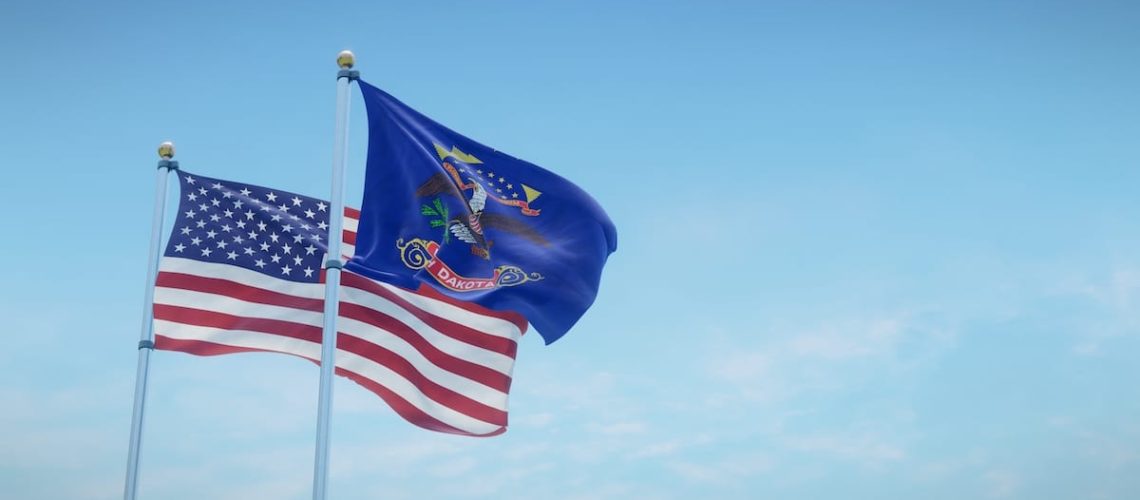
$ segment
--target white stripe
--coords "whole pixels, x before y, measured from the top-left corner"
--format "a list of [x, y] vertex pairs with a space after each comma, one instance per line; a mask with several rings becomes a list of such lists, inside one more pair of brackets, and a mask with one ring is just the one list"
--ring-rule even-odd
[[346, 215], [343, 220], [343, 230], [345, 231], [358, 232], [358, 219], [352, 217], [348, 215]]
[[[447, 424], [467, 432], [484, 434], [499, 430], [499, 426], [483, 422], [435, 402], [423, 394], [410, 382], [386, 367], [368, 359], [352, 353], [338, 350], [336, 365], [380, 384], [398, 395], [423, 412]], [[320, 344], [287, 337], [240, 330], [221, 330], [165, 321], [155, 320], [155, 333], [174, 339], [204, 341], [234, 347], [269, 350], [300, 356], [315, 361], [320, 359]], [[489, 406], [506, 411], [507, 395], [481, 386], [476, 392], [498, 394], [498, 403]], [[480, 394], [482, 398], [487, 398], [487, 394]], [[465, 393], [469, 398], [474, 394]]]

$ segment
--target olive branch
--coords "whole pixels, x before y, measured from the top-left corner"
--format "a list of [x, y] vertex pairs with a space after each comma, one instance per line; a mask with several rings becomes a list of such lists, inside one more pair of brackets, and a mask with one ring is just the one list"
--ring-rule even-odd
[[421, 214], [431, 217], [437, 217], [429, 220], [430, 226], [434, 228], [443, 228], [443, 244], [448, 243], [450, 235], [448, 231], [448, 227], [449, 213], [447, 209], [441, 202], [440, 198], [436, 197], [432, 202], [432, 205], [424, 204], [421, 207]]

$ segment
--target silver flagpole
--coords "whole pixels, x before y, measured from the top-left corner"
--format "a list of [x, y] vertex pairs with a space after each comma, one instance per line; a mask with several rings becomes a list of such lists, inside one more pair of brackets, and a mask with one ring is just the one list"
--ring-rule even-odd
[[178, 170], [178, 162], [172, 160], [174, 153], [173, 144], [169, 141], [161, 144], [158, 150], [161, 159], [157, 164], [155, 200], [144, 297], [143, 312], [140, 340], [138, 344], [138, 360], [127, 468], [124, 490], [124, 500], [132, 500], [136, 499], [138, 476], [140, 447], [149, 367], [149, 356], [154, 347], [153, 336], [153, 299], [162, 235], [169, 173]]
[[327, 485], [331, 404], [335, 358], [336, 324], [338, 313], [338, 296], [342, 266], [341, 249], [344, 205], [343, 200], [344, 172], [347, 155], [347, 139], [349, 107], [349, 90], [351, 82], [359, 77], [359, 72], [352, 70], [355, 60], [353, 53], [346, 50], [338, 53], [337, 62], [340, 68], [337, 81], [337, 94], [332, 186], [327, 260], [326, 265], [326, 282], [320, 372], [317, 431], [313, 487], [313, 500], [325, 500], [327, 492]]

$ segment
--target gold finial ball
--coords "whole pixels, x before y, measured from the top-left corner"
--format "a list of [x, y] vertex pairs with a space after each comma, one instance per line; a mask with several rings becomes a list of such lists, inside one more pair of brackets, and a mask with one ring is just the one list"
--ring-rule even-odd
[[338, 66], [342, 69], [350, 69], [354, 66], [355, 62], [355, 56], [351, 51], [347, 50], [343, 50], [338, 54], [337, 58], [337, 62]]
[[159, 156], [164, 159], [169, 160], [174, 157], [175, 152], [174, 145], [171, 141], [167, 141], [160, 144], [158, 151]]

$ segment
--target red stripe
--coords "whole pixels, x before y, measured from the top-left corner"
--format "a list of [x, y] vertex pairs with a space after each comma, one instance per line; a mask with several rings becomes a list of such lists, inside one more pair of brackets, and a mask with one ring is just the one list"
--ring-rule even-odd
[[[479, 437], [487, 437], [501, 434], [506, 431], [505, 423], [501, 428], [486, 434], [477, 434], [464, 431], [448, 425], [424, 412], [393, 392], [374, 381], [356, 373], [337, 367], [336, 373], [355, 382], [379, 397], [403, 418], [413, 424], [429, 430], [454, 434]], [[230, 346], [206, 341], [175, 339], [156, 334], [155, 341], [157, 349], [183, 352], [196, 355], [208, 356], [248, 352], [272, 352], [256, 349]]]
[[352, 231], [344, 230], [342, 232], [343, 237], [342, 238], [343, 243], [354, 245], [356, 244], [356, 237], [357, 233]]
[[247, 352], [278, 352], [257, 349], [233, 346], [198, 340], [188, 340], [171, 338], [156, 333], [155, 338], [155, 348], [161, 350], [185, 352], [185, 353], [203, 356], [209, 356], [238, 353]]
[[384, 298], [406, 310], [422, 321], [438, 331], [450, 337], [477, 347], [514, 357], [517, 347], [516, 342], [510, 339], [487, 334], [480, 331], [426, 312], [385, 287], [380, 285], [373, 281], [350, 272], [343, 272], [341, 281], [344, 286], [355, 288]]
[[163, 271], [157, 275], [156, 287], [174, 288], [220, 295], [244, 301], [319, 312], [323, 311], [323, 299], [310, 299], [259, 288], [223, 279], [202, 277], [190, 274]]
[[406, 359], [387, 349], [357, 337], [341, 333], [338, 337], [337, 349], [356, 354], [386, 367], [406, 380], [427, 397], [439, 404], [471, 417], [488, 423], [506, 426], [507, 412], [486, 405], [440, 385], [432, 381], [421, 373]]
[[346, 217], [359, 220], [361, 214], [360, 210], [355, 208], [346, 206], [344, 210], [344, 213]]
[[[428, 341], [413, 328], [386, 314], [356, 304], [340, 303], [340, 316], [360, 321], [385, 331], [405, 341], [412, 346], [433, 364], [443, 369], [505, 393], [509, 391], [512, 377], [489, 368], [443, 352]], [[513, 357], [513, 352], [507, 355]]]
[[320, 344], [322, 337], [322, 328], [320, 327], [273, 319], [255, 318], [239, 316], [212, 311], [160, 304], [154, 304], [154, 316], [156, 320], [162, 320], [202, 327], [215, 328], [221, 330], [243, 330], [287, 337], [316, 343]]

